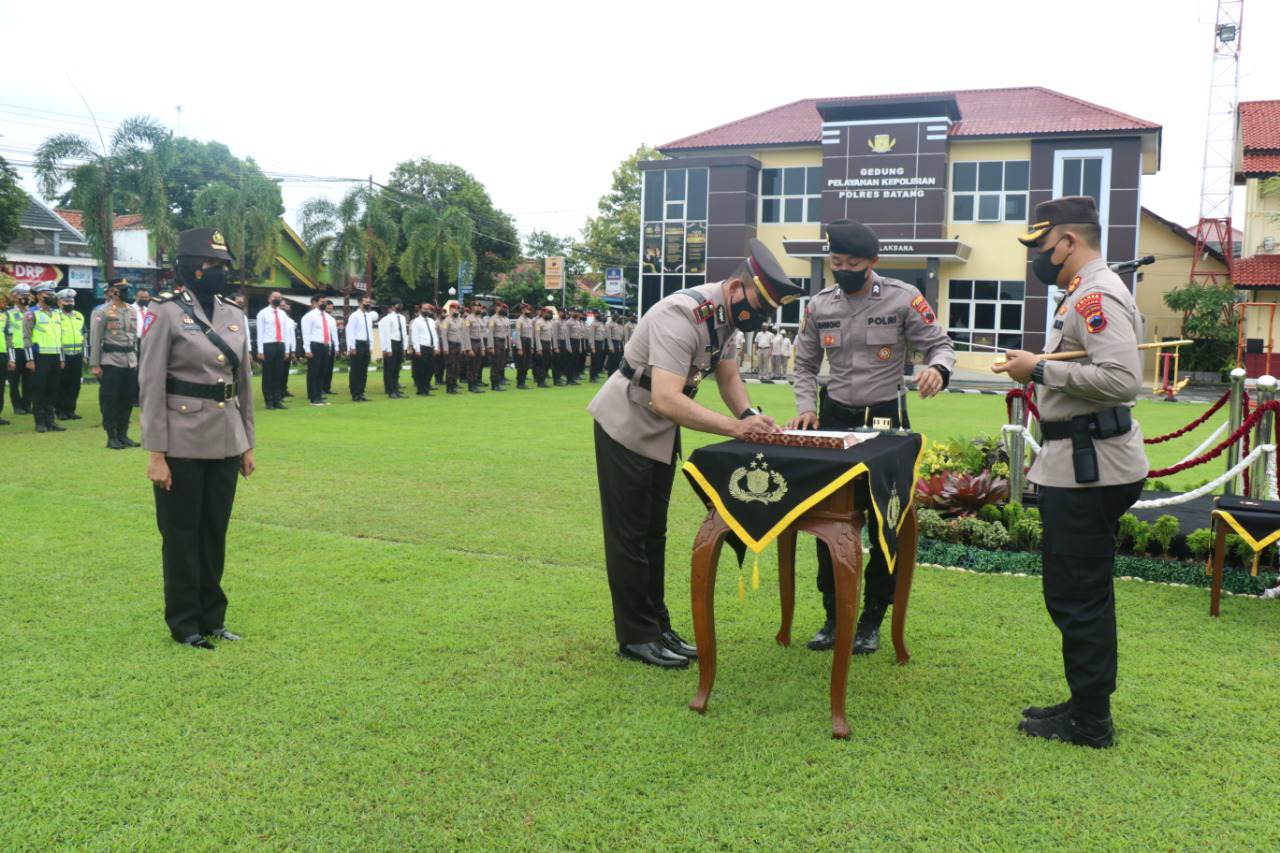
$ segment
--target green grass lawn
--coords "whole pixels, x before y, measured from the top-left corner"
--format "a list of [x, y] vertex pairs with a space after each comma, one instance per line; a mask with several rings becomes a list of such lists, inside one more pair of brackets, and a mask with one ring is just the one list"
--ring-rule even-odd
[[[1029, 740], [1014, 730], [1021, 706], [1064, 698], [1057, 634], [1043, 610], [1038, 579], [920, 569], [907, 630], [914, 661], [896, 668], [890, 652], [854, 661], [850, 681], [851, 741], [831, 741], [826, 696], [830, 657], [773, 643], [778, 611], [773, 553], [765, 555], [763, 587], [740, 603], [730, 557], [719, 574], [720, 676], [706, 718], [688, 711], [697, 672], [658, 672], [614, 657], [585, 388], [403, 400], [259, 413], [257, 475], [242, 483], [228, 548], [229, 626], [247, 639], [208, 654], [169, 641], [163, 621], [158, 541], [142, 451], [107, 452], [89, 392], [80, 422], [64, 435], [34, 435], [28, 421], [0, 429], [0, 783], [0, 849], [507, 849], [1190, 848], [1275, 849], [1280, 840], [1275, 801], [1280, 752], [1273, 711], [1280, 703], [1280, 612], [1274, 602], [1228, 598], [1219, 621], [1208, 618], [1206, 591], [1120, 582], [1121, 682], [1115, 702], [1119, 746], [1102, 753]], [[703, 509], [680, 477], [671, 507], [668, 597], [678, 627], [690, 636], [688, 551]], [[1004, 401], [995, 397], [948, 395], [912, 407], [917, 428], [934, 437], [999, 429]], [[803, 641], [820, 620], [811, 545], [802, 542], [796, 636]], [[1138, 413], [1149, 435], [1189, 421], [1203, 406], [1144, 402]], [[770, 413], [790, 413], [789, 388], [752, 387]], [[1153, 464], [1177, 461], [1204, 432], [1153, 452]]]

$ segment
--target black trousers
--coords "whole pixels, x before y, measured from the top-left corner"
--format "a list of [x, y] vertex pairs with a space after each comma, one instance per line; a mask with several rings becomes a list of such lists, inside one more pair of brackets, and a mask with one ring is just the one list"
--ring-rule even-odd
[[430, 348], [422, 348], [420, 354], [412, 359], [411, 372], [415, 385], [415, 389], [419, 392], [425, 392], [431, 390], [431, 381], [434, 368], [434, 350]]
[[310, 346], [311, 357], [307, 363], [307, 392], [309, 401], [314, 403], [323, 402], [324, 374], [327, 364], [329, 347], [322, 343], [312, 342]]
[[448, 389], [455, 389], [462, 371], [464, 355], [460, 343], [452, 343], [447, 341], [443, 343], [447, 348], [446, 360], [447, 366], [446, 384]]
[[1113, 578], [1116, 528], [1120, 518], [1140, 496], [1144, 481], [1124, 485], [1078, 488], [1040, 487], [1039, 503], [1044, 533], [1042, 549], [1042, 584], [1046, 608], [1062, 636], [1062, 653], [1066, 678], [1073, 698], [1084, 708], [1105, 716], [1109, 697], [1116, 687], [1117, 643]]
[[496, 388], [507, 382], [505, 374], [508, 361], [508, 349], [505, 341], [495, 341], [494, 353], [490, 360], [490, 381], [491, 387]]
[[611, 375], [618, 370], [623, 354], [623, 347], [619, 344], [615, 342], [609, 342], [609, 350], [606, 359], [606, 369], [608, 374]]
[[338, 350], [338, 346], [335, 344], [329, 347], [323, 377], [323, 390], [325, 394], [333, 394], [332, 385], [332, 381], [335, 368]]
[[403, 363], [404, 351], [402, 341], [392, 340], [390, 343], [391, 349], [389, 354], [384, 351], [383, 364], [383, 372], [384, 392], [389, 395], [400, 391], [400, 371]]
[[25, 350], [21, 348], [15, 348], [14, 361], [14, 371], [8, 373], [10, 385], [9, 390], [10, 398], [13, 409], [31, 409], [31, 392], [30, 375], [26, 369], [27, 361]]
[[482, 383], [482, 368], [485, 351], [482, 339], [473, 339], [469, 340], [471, 348], [470, 354], [466, 359], [466, 378], [468, 383]]
[[598, 378], [604, 366], [606, 353], [606, 341], [595, 341], [593, 343], [590, 361], [590, 377], [593, 381]]
[[368, 341], [356, 341], [354, 351], [350, 358], [349, 371], [349, 388], [352, 398], [356, 399], [364, 396], [367, 385], [367, 377], [370, 360], [370, 346]]
[[533, 362], [533, 369], [536, 381], [540, 384], [544, 383], [553, 363], [552, 346], [550, 342], [539, 341], [536, 345]]
[[[525, 385], [528, 374], [533, 366], [534, 358], [534, 341], [529, 338], [520, 338], [520, 350], [515, 354], [515, 360], [518, 385]], [[535, 379], [537, 374], [535, 370]]]
[[285, 356], [283, 343], [277, 342], [267, 342], [262, 346], [263, 358], [261, 385], [264, 401], [268, 404], [281, 402], [283, 397], [283, 378], [285, 374]]
[[570, 377], [576, 379], [580, 372], [580, 359], [583, 341], [580, 339], [571, 339], [568, 356], [568, 373]]
[[657, 462], [627, 449], [607, 434], [599, 424], [594, 423], [595, 451], [604, 536], [606, 569], [612, 600], [616, 639], [619, 644], [654, 642], [671, 626], [665, 599], [665, 558], [667, 519], [675, 471], [674, 456], [671, 463]]
[[435, 381], [436, 385], [444, 385], [448, 360], [448, 342], [440, 338], [434, 363]]
[[56, 354], [49, 355], [37, 354], [35, 360], [35, 370], [32, 379], [32, 396], [33, 410], [37, 423], [43, 419], [47, 422], [55, 417], [55, 406], [60, 382], [61, 358]]
[[568, 358], [569, 354], [567, 348], [558, 343], [553, 345], [554, 349], [551, 365], [554, 379], [558, 383], [563, 379], [567, 379]]
[[55, 406], [57, 414], [68, 415], [75, 413], [81, 386], [83, 362], [83, 354], [65, 355], [65, 361], [60, 371], [58, 392]]
[[225, 540], [235, 496], [240, 459], [236, 457], [221, 459], [186, 459], [169, 457], [167, 461], [173, 478], [170, 490], [154, 487], [157, 523], [162, 539], [165, 615], [171, 634], [178, 640], [196, 634], [204, 634], [224, 626], [227, 599], [221, 587], [225, 558]]
[[0, 414], [3, 414], [5, 404], [6, 384], [16, 382], [16, 374], [11, 374], [8, 369], [8, 365], [9, 361], [7, 352], [0, 346]]
[[[819, 425], [820, 430], [849, 430], [864, 426], [877, 417], [889, 417], [894, 428], [899, 428], [898, 400], [894, 400], [851, 411], [833, 404], [828, 400], [824, 389], [821, 395]], [[864, 562], [863, 576], [865, 605], [869, 609], [874, 606], [881, 609], [891, 604], [894, 597], [894, 582], [888, 570], [887, 559], [880, 547], [877, 537], [871, 535], [867, 558]], [[826, 596], [833, 596], [835, 592], [833, 565], [829, 549], [824, 542], [817, 541], [818, 572], [817, 577], [817, 589]], [[869, 506], [869, 495], [860, 499], [862, 506]], [[834, 617], [834, 610], [827, 615]]]
[[127, 432], [133, 406], [132, 399], [132, 390], [137, 384], [137, 369], [133, 368], [102, 365], [102, 374], [99, 381], [99, 405], [103, 421], [103, 427], [109, 436], [118, 431]]

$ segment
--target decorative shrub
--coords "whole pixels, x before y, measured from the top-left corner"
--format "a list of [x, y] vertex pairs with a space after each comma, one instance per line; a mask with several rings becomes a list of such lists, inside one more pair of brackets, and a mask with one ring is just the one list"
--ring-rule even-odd
[[1151, 534], [1151, 526], [1131, 513], [1126, 513], [1121, 518], [1118, 525], [1118, 544], [1123, 548], [1127, 548], [1138, 554], [1146, 551]]
[[1213, 531], [1206, 527], [1195, 530], [1186, 537], [1187, 548], [1194, 557], [1200, 560], [1206, 560], [1212, 548], [1214, 539]]
[[1153, 553], [1162, 553], [1168, 555], [1171, 551], [1172, 545], [1179, 532], [1179, 520], [1174, 516], [1166, 514], [1159, 517], [1151, 528], [1150, 540]]
[[1039, 551], [1043, 540], [1043, 532], [1041, 523], [1038, 518], [1034, 518], [1030, 516], [1024, 516], [1017, 521], [1010, 532], [1013, 543], [1017, 548], [1029, 551]]
[[1000, 523], [1003, 527], [1003, 514], [1001, 508], [993, 504], [988, 504], [981, 507], [978, 512], [978, 518], [989, 523]]
[[976, 532], [973, 545], [990, 550], [1005, 550], [1011, 542], [1011, 536], [1001, 523], [995, 522], [979, 522], [986, 526]]
[[919, 509], [917, 513], [917, 519], [920, 537], [924, 539], [944, 539], [947, 524], [936, 510], [930, 509]]

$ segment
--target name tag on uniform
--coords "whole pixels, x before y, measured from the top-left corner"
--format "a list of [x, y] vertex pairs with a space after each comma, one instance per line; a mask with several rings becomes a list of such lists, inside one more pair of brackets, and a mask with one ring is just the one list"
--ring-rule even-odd
[[841, 320], [827, 320], [825, 321], [818, 321], [814, 324], [818, 330], [837, 329], [841, 326]]
[[1064, 325], [1064, 321], [1058, 318], [1053, 324], [1053, 330], [1062, 330]]
[[867, 321], [869, 325], [877, 325], [881, 326], [892, 325], [897, 325], [897, 316], [882, 316], [880, 317], [868, 317]]

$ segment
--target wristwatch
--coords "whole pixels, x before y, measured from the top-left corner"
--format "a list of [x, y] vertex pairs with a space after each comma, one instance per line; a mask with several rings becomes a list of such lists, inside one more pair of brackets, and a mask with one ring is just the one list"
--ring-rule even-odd
[[1044, 380], [1044, 372], [1046, 365], [1046, 361], [1041, 358], [1036, 364], [1031, 373], [1030, 380], [1036, 384], [1043, 384]]
[[749, 406], [738, 416], [740, 420], [744, 420], [753, 416], [758, 415], [763, 413], [762, 409], [753, 406]]

